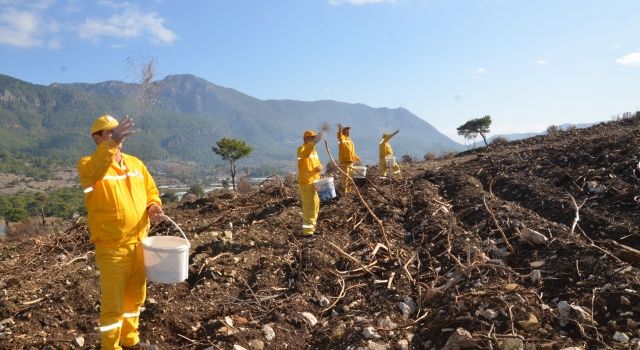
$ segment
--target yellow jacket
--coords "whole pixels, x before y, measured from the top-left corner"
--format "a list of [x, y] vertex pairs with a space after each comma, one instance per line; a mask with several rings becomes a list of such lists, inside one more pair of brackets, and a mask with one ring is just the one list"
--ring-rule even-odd
[[393, 150], [391, 146], [388, 142], [390, 140], [392, 136], [385, 134], [380, 142], [379, 147], [379, 158], [382, 159], [389, 155], [393, 155]]
[[350, 164], [356, 161], [360, 160], [360, 159], [355, 152], [355, 147], [350, 137], [343, 135], [339, 129], [337, 135], [339, 146], [339, 164]]
[[161, 201], [154, 181], [144, 164], [138, 158], [123, 153], [121, 165], [112, 159], [118, 148], [117, 144], [111, 140], [100, 143], [92, 155], [81, 159], [77, 166], [81, 184], [85, 193], [85, 203], [88, 213], [89, 228], [92, 242], [97, 246], [104, 247], [114, 247], [138, 242], [144, 238], [149, 228], [149, 218], [146, 209], [152, 204], [161, 205]]
[[298, 147], [297, 151], [298, 167], [298, 180], [299, 184], [310, 184], [319, 179], [320, 179], [320, 172], [316, 168], [321, 164], [317, 153], [315, 149], [315, 142], [308, 142]]

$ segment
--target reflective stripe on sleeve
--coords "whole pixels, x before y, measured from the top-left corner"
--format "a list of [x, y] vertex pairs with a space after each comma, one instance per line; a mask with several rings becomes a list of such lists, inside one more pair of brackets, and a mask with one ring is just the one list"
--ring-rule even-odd
[[140, 315], [140, 312], [138, 311], [139, 312], [124, 313], [123, 316], [125, 318], [129, 318], [136, 317]]
[[122, 326], [122, 321], [118, 321], [118, 322], [105, 326], [103, 326], [99, 327], [100, 331], [101, 332], [105, 332], [118, 328]]
[[92, 188], [91, 186], [86, 188], [82, 191], [86, 194], [87, 193], [89, 193], [93, 191], [93, 187]]
[[302, 227], [306, 229], [307, 228], [313, 228], [316, 226], [312, 225], [307, 225], [303, 224]]
[[142, 175], [139, 171], [135, 170], [133, 172], [129, 172], [124, 175], [106, 175], [101, 179], [104, 180], [123, 180], [127, 178], [128, 177], [142, 177]]
[[122, 180], [126, 178], [126, 175], [107, 175], [103, 177], [102, 180]]

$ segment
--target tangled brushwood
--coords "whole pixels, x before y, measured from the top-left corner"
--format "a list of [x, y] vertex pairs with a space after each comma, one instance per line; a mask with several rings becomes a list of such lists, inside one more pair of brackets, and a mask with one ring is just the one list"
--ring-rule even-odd
[[[640, 321], [640, 230], [639, 127], [637, 119], [624, 120], [473, 150], [452, 158], [402, 164], [403, 180], [382, 179], [373, 166], [359, 192], [342, 196], [321, 206], [316, 238], [301, 239], [300, 203], [295, 182], [274, 177], [247, 193], [216, 192], [201, 198], [168, 206], [165, 212], [177, 221], [191, 241], [189, 279], [180, 285], [150, 284], [141, 321], [142, 336], [163, 349], [376, 349], [619, 349], [638, 348]], [[21, 237], [1, 243], [0, 254], [0, 348], [97, 348], [99, 303], [98, 275], [86, 225], [81, 220], [54, 234]], [[176, 234], [168, 223], [153, 228], [153, 234]]]

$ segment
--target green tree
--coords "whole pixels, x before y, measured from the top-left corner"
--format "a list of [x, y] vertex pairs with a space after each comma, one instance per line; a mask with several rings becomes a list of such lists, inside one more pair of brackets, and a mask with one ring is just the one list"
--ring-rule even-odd
[[167, 192], [166, 192], [161, 195], [161, 199], [163, 203], [172, 203], [177, 201], [178, 199], [177, 194], [176, 196], [175, 192], [169, 191]]
[[475, 138], [478, 134], [482, 137], [486, 147], [488, 144], [486, 138], [486, 134], [490, 132], [491, 119], [490, 115], [486, 115], [481, 118], [472, 119], [457, 128], [457, 133], [463, 136], [468, 139]]
[[199, 197], [203, 196], [205, 193], [203, 187], [199, 184], [193, 184], [187, 193], [190, 193], [195, 195]]
[[249, 155], [254, 149], [244, 141], [239, 139], [227, 138], [222, 138], [212, 147], [212, 151], [230, 163], [230, 168], [233, 190], [236, 190], [235, 180], [236, 172], [236, 161]]

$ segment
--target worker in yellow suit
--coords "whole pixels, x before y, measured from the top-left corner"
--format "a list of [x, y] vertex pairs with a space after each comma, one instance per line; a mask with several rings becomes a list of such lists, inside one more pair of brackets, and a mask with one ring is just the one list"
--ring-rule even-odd
[[316, 226], [320, 203], [319, 197], [314, 185], [314, 182], [320, 179], [320, 174], [323, 168], [320, 161], [314, 146], [324, 137], [325, 129], [318, 134], [312, 130], [306, 130], [303, 135], [303, 144], [297, 148], [298, 172], [298, 178], [299, 190], [301, 198], [303, 215], [302, 234], [305, 237], [313, 237]]
[[96, 245], [96, 260], [100, 273], [101, 298], [100, 303], [100, 336], [102, 349], [158, 349], [155, 345], [140, 341], [138, 329], [140, 312], [146, 296], [146, 282], [141, 241], [147, 235], [151, 220], [161, 220], [164, 216], [158, 191], [152, 178], [142, 161], [135, 157], [121, 152], [123, 140], [132, 133], [134, 124], [131, 119], [126, 118], [120, 123], [114, 118], [108, 115], [103, 115], [95, 120], [91, 128], [92, 137], [97, 146], [93, 154], [82, 158], [77, 165], [80, 181], [84, 190], [91, 242]]
[[351, 177], [353, 173], [352, 165], [357, 162], [360, 162], [360, 158], [356, 153], [354, 144], [350, 137], [350, 127], [338, 124], [338, 130], [337, 135], [339, 147], [339, 168], [348, 175], [348, 177], [343, 174], [343, 185], [345, 194], [353, 191], [353, 186], [349, 177]]
[[383, 176], [387, 176], [387, 173], [390, 172], [391, 177], [396, 179], [401, 177], [400, 166], [394, 161], [391, 169], [388, 169], [386, 159], [387, 156], [393, 156], [393, 150], [390, 144], [389, 145], [389, 140], [395, 136], [400, 130], [396, 130], [394, 133], [388, 134], [383, 134], [382, 139], [379, 145], [379, 166], [380, 172]]

